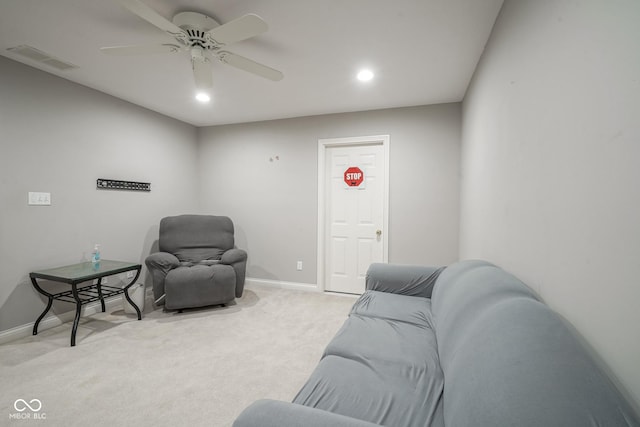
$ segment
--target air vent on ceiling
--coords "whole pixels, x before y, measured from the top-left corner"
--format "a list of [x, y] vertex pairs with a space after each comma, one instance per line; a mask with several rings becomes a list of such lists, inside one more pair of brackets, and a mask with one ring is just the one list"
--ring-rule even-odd
[[64, 71], [75, 68], [79, 67], [70, 63], [69, 63], [56, 58], [28, 45], [21, 45], [16, 47], [8, 48], [7, 50], [35, 61], [48, 65], [61, 71]]

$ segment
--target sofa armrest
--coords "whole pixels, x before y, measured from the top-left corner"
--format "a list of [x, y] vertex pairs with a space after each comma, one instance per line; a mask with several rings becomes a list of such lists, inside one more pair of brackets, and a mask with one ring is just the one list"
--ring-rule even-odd
[[368, 422], [322, 410], [288, 402], [264, 399], [255, 402], [245, 409], [238, 417], [233, 424], [233, 427], [373, 427], [380, 426]]
[[165, 252], [158, 252], [151, 254], [145, 259], [145, 263], [152, 277], [154, 299], [159, 300], [164, 294], [164, 284], [165, 278], [169, 271], [179, 266], [180, 263], [177, 257], [172, 254]]
[[238, 299], [242, 296], [245, 282], [247, 256], [247, 252], [241, 249], [236, 248], [232, 248], [223, 253], [221, 257], [221, 263], [233, 266], [236, 276], [236, 283], [235, 294]]
[[366, 275], [366, 289], [397, 294], [430, 298], [437, 278], [445, 267], [433, 267], [401, 265], [374, 263], [369, 268]]

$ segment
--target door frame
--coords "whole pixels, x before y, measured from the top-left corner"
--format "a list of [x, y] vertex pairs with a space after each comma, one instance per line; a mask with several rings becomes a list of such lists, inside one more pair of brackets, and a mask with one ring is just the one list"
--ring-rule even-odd
[[383, 244], [383, 262], [388, 262], [389, 233], [389, 149], [390, 138], [389, 135], [375, 135], [373, 136], [349, 137], [318, 139], [318, 191], [317, 256], [317, 287], [319, 291], [325, 291], [325, 270], [326, 212], [326, 202], [325, 198], [326, 187], [325, 183], [326, 179], [326, 153], [329, 148], [368, 145], [383, 145], [385, 174], [383, 186], [383, 222], [382, 227], [384, 235]]

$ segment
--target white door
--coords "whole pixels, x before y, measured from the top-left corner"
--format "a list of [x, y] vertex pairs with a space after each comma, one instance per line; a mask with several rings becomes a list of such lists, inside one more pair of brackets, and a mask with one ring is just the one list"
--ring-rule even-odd
[[327, 145], [325, 149], [325, 163], [324, 240], [324, 281], [326, 291], [359, 294], [365, 291], [365, 275], [370, 263], [386, 261], [386, 193], [387, 189], [386, 172], [386, 148], [381, 141], [360, 142], [356, 145]]

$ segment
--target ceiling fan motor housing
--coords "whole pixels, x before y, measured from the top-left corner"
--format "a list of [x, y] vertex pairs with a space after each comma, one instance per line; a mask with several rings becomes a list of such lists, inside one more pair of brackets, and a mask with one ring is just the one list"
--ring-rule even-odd
[[187, 47], [199, 47], [206, 50], [219, 50], [223, 45], [214, 40], [207, 32], [212, 29], [218, 27], [219, 25], [213, 18], [196, 12], [183, 12], [176, 14], [173, 18], [173, 23], [185, 31], [189, 37]]

